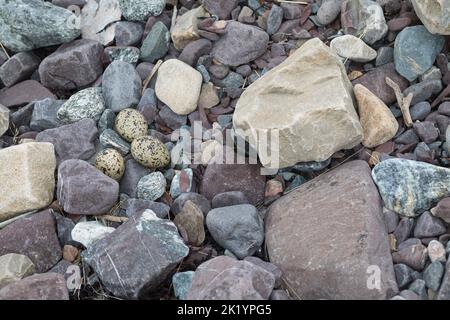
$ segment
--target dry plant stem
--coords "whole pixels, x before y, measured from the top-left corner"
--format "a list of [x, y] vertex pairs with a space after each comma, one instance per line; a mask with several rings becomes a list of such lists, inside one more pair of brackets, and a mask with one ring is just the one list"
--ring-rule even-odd
[[431, 107], [435, 107], [443, 101], [447, 99], [446, 98], [449, 94], [450, 96], [450, 83], [441, 93], [436, 99], [432, 102]]
[[177, 14], [177, 5], [178, 1], [176, 1], [176, 2], [173, 9], [173, 15], [172, 15], [170, 31], [172, 31], [174, 26], [176, 22]]
[[37, 212], [37, 210], [34, 210], [34, 211], [19, 215], [20, 216], [14, 217], [3, 222], [0, 222], [0, 229], [1, 229], [14, 222], [22, 218], [28, 217], [29, 216]]
[[10, 57], [2, 43], [1, 41], [0, 44], [1, 47], [8, 59], [10, 59]]
[[412, 93], [405, 97], [402, 92], [398, 84], [388, 77], [386, 77], [386, 81], [387, 85], [393, 89], [397, 100], [397, 102], [401, 110], [403, 116], [404, 122], [407, 127], [411, 127], [413, 123], [410, 112], [409, 108], [413, 97]]
[[143, 85], [142, 94], [143, 94], [151, 80], [156, 73], [159, 68], [163, 62], [162, 60], [159, 60], [153, 68], [152, 71], [148, 77], [144, 82]]
[[106, 220], [111, 222], [115, 222], [122, 223], [128, 221], [128, 218], [126, 217], [120, 217], [109, 215], [102, 215], [104, 216], [99, 216], [100, 219]]

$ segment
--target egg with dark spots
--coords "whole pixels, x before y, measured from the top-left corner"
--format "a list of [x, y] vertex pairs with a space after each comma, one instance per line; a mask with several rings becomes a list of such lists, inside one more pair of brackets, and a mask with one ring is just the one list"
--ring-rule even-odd
[[169, 152], [165, 144], [158, 139], [154, 137], [150, 136], [144, 136], [136, 139], [132, 141], [131, 148], [131, 153], [134, 159], [142, 165], [154, 169], [161, 168], [165, 167], [170, 164], [170, 157]]
[[135, 139], [147, 135], [148, 128], [148, 124], [144, 116], [138, 111], [134, 109], [128, 108], [120, 111], [117, 116], [115, 120], [114, 128], [117, 133], [123, 138], [129, 142], [131, 142]]
[[111, 148], [107, 148], [109, 149], [105, 149], [98, 153], [95, 160], [95, 167], [106, 175], [117, 181], [121, 179], [124, 173], [125, 169], [125, 164], [123, 156], [116, 150]]

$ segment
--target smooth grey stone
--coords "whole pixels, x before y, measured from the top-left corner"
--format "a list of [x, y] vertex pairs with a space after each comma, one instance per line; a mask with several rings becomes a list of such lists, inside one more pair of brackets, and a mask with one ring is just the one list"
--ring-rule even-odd
[[248, 204], [212, 209], [206, 217], [206, 224], [209, 231], [216, 242], [224, 248], [229, 250], [240, 259], [254, 254], [260, 247], [264, 240], [264, 231], [263, 222], [258, 213], [256, 207]]
[[399, 289], [403, 289], [404, 288], [413, 281], [412, 274], [414, 270], [404, 264], [395, 264], [394, 267], [395, 275], [397, 283], [399, 287]]
[[137, 195], [137, 185], [140, 179], [144, 176], [150, 174], [151, 170], [143, 166], [133, 159], [126, 160], [125, 170], [124, 174], [120, 182], [120, 192], [126, 194], [132, 198], [135, 198]]
[[122, 61], [113, 61], [106, 69], [103, 75], [102, 83], [103, 93], [103, 98], [104, 96], [106, 106], [116, 112], [118, 112], [126, 108], [135, 107], [139, 102], [141, 95], [141, 91], [142, 85], [141, 80], [133, 65]]
[[423, 276], [426, 286], [436, 292], [437, 292], [440, 286], [442, 278], [444, 274], [444, 267], [442, 263], [438, 261], [436, 261], [432, 263], [425, 269]]
[[119, 151], [122, 155], [127, 155], [130, 151], [131, 145], [120, 137], [114, 130], [110, 129], [105, 129], [100, 135], [99, 139], [102, 146], [106, 148], [110, 147], [115, 149]]
[[243, 204], [249, 204], [249, 201], [243, 192], [239, 191], [228, 191], [230, 192], [226, 192], [215, 195], [212, 200], [212, 208], [216, 208], [225, 207]]

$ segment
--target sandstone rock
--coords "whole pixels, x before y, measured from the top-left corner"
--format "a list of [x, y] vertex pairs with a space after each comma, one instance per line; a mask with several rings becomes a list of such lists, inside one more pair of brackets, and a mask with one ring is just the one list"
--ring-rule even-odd
[[121, 20], [122, 11], [120, 9], [118, 0], [88, 0], [82, 9], [80, 19], [82, 38], [97, 41], [104, 45], [111, 43], [114, 39], [115, 31], [115, 22]]
[[56, 222], [51, 210], [45, 210], [20, 219], [8, 225], [4, 228], [0, 230], [0, 256], [11, 253], [15, 253], [25, 255], [34, 263], [37, 272], [41, 273], [47, 271], [51, 268], [61, 259], [62, 255], [61, 247], [56, 232]]
[[229, 22], [225, 30], [226, 33], [214, 44], [212, 54], [220, 63], [235, 67], [252, 61], [264, 54], [267, 49], [269, 39], [269, 35], [260, 28], [238, 22]]
[[388, 107], [376, 96], [366, 88], [358, 83], [354, 88], [354, 92], [358, 103], [358, 111], [362, 128], [364, 133], [363, 145], [369, 148], [372, 148], [382, 144], [388, 141], [394, 137], [398, 130], [399, 125], [396, 119]]
[[199, 72], [180, 60], [175, 59], [171, 59], [164, 62], [159, 69], [155, 87], [155, 91], [158, 99], [165, 103], [171, 110], [180, 115], [186, 115], [194, 111], [197, 107], [203, 80], [201, 75]]
[[56, 162], [53, 145], [49, 143], [33, 142], [29, 143], [13, 146], [0, 150], [0, 181], [3, 181], [0, 185], [0, 221], [6, 220], [17, 215], [25, 212], [43, 208], [47, 206], [52, 202], [55, 183], [54, 170], [55, 172]]
[[[386, 299], [396, 294], [397, 288], [385, 225], [383, 219], [380, 198], [370, 175], [370, 169], [364, 161], [352, 161], [303, 185], [275, 202], [270, 208], [266, 220], [266, 244], [270, 261], [283, 271], [284, 278], [300, 299]], [[366, 286], [372, 265], [379, 266], [381, 273], [380, 290], [371, 290]]]
[[81, 39], [61, 46], [53, 53], [45, 58], [39, 66], [39, 75], [42, 84], [48, 88], [62, 89], [71, 90], [85, 86], [97, 80], [103, 71], [102, 61], [103, 47], [100, 43], [91, 40]]
[[72, 214], [91, 215], [97, 215], [106, 213], [114, 206], [117, 201], [119, 193], [119, 186], [118, 182], [107, 176], [85, 161], [72, 159], [63, 162], [58, 166], [58, 172], [57, 197], [58, 201], [65, 211]]
[[415, 12], [419, 18], [425, 26], [431, 33], [435, 34], [450, 35], [450, 21], [449, 17], [450, 13], [450, 4], [448, 1], [436, 0], [412, 0]]
[[28, 51], [37, 48], [55, 45], [72, 41], [80, 35], [80, 30], [76, 24], [77, 16], [70, 11], [45, 1], [27, 0], [18, 0], [14, 1], [4, 0], [0, 0], [0, 41], [8, 48], [15, 52], [22, 51]]
[[75, 123], [58, 127], [54, 129], [50, 129], [40, 132], [36, 137], [36, 141], [43, 142], [49, 142], [53, 144], [55, 149], [57, 161], [58, 164], [69, 159], [78, 159], [87, 160], [95, 154], [95, 140], [98, 136], [98, 132], [95, 121], [91, 119], [84, 119]]
[[446, 168], [436, 166], [422, 162], [403, 159], [388, 159], [378, 164], [373, 170], [372, 175], [387, 208], [405, 216], [416, 217], [433, 206], [442, 198], [450, 195], [450, 170]]
[[11, 283], [18, 281], [25, 277], [32, 275], [35, 271], [35, 267], [33, 263], [27, 256], [14, 253], [10, 253], [2, 256], [0, 256], [0, 289]]
[[11, 87], [0, 90], [0, 103], [9, 108], [14, 107], [21, 106], [29, 103], [33, 101], [37, 101], [42, 100], [46, 98], [50, 98], [54, 99], [56, 98], [49, 90], [44, 87], [38, 82], [34, 80], [26, 80]]
[[116, 296], [131, 299], [136, 299], [157, 288], [189, 253], [189, 248], [185, 246], [174, 224], [168, 220], [159, 219], [153, 211], [147, 210], [118, 227], [115, 231], [98, 241], [82, 254], [85, 260], [95, 271], [106, 288]]
[[362, 63], [367, 62], [374, 60], [377, 56], [377, 52], [366, 44], [360, 39], [354, 36], [350, 35], [346, 35], [332, 39], [329, 47], [341, 57], [347, 58], [353, 61]]
[[219, 104], [220, 102], [217, 91], [213, 83], [209, 82], [203, 84], [202, 87], [198, 102], [199, 107], [205, 109], [209, 109]]
[[187, 300], [267, 300], [272, 292], [275, 282], [275, 277], [271, 273], [252, 263], [245, 261], [241, 261], [225, 256], [220, 256], [207, 261], [199, 266], [194, 275], [190, 289], [186, 297]]
[[202, 6], [187, 12], [177, 19], [176, 23], [171, 31], [171, 37], [175, 47], [177, 50], [181, 50], [190, 42], [199, 39], [200, 37], [198, 33], [197, 20], [198, 18], [205, 17], [209, 16], [209, 15]]
[[185, 203], [180, 213], [176, 215], [173, 221], [176, 226], [187, 243], [189, 243], [195, 246], [201, 246], [201, 245], [205, 239], [204, 218], [203, 214], [199, 207], [189, 200], [185, 202]]
[[[252, 148], [258, 151], [259, 159], [264, 166], [274, 168], [278, 167], [282, 168], [294, 165], [299, 162], [327, 160], [336, 150], [352, 148], [360, 143], [363, 137], [362, 130], [353, 103], [352, 89], [343, 65], [339, 58], [323, 43], [316, 38], [307, 42], [280, 65], [270, 71], [247, 88], [238, 101], [233, 118], [234, 127], [238, 135], [248, 139]], [[268, 139], [274, 140], [278, 134], [279, 143], [273, 142], [266, 146]]]
[[0, 290], [0, 300], [69, 300], [69, 295], [64, 276], [56, 273], [45, 273], [43, 274], [36, 274], [9, 285]]

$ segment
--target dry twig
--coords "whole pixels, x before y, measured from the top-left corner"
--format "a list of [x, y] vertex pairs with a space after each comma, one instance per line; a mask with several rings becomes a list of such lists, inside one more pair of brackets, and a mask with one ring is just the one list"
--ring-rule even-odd
[[388, 77], [386, 77], [386, 82], [389, 87], [390, 87], [394, 90], [397, 101], [402, 113], [405, 124], [407, 127], [411, 127], [413, 123], [409, 109], [412, 101], [413, 95], [412, 93], [408, 94], [409, 95], [405, 97], [400, 88], [398, 84]]
[[2, 43], [3, 42], [0, 42], [0, 46], [4, 52], [8, 59], [10, 59], [10, 57], [8, 53]]
[[107, 221], [121, 223], [128, 221], [129, 218], [125, 217], [121, 217], [109, 215], [102, 215], [104, 216], [99, 216], [99, 218]]
[[142, 94], [143, 94], [151, 80], [156, 73], [159, 68], [163, 62], [162, 60], [159, 60], [153, 68], [151, 73], [150, 74], [144, 82], [143, 85]]

